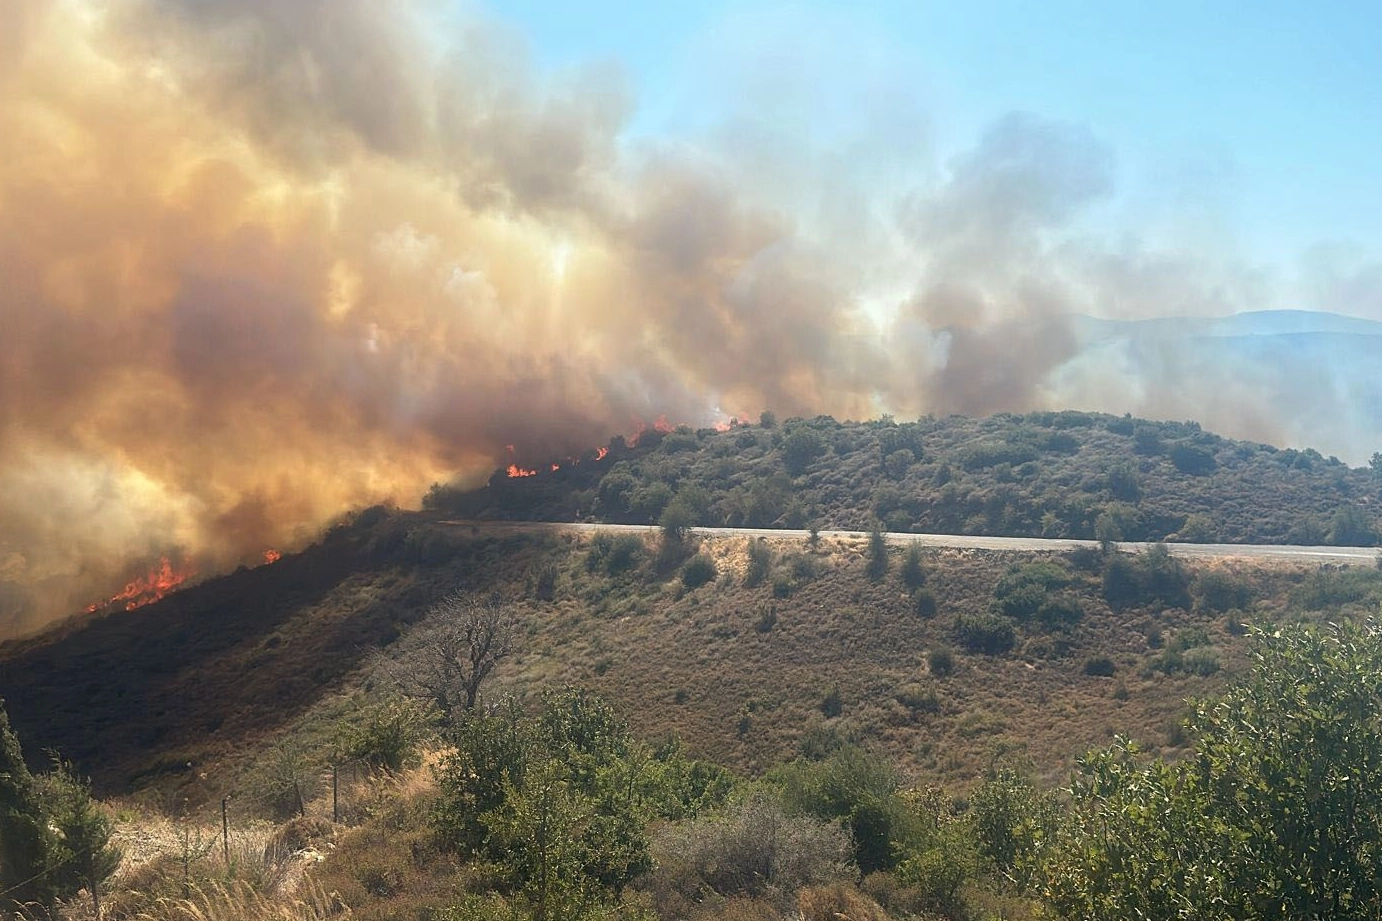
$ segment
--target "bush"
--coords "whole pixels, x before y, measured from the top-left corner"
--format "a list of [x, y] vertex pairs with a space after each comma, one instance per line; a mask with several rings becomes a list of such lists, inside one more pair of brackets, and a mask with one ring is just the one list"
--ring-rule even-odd
[[602, 532], [596, 534], [591, 543], [591, 548], [586, 555], [586, 567], [589, 572], [603, 571], [610, 575], [617, 575], [633, 569], [639, 564], [644, 552], [644, 545], [642, 540], [631, 534], [612, 535], [608, 533]]
[[1108, 656], [1099, 656], [1086, 659], [1083, 668], [1084, 674], [1088, 676], [1101, 677], [1113, 677], [1116, 671], [1115, 663]]
[[789, 474], [795, 476], [803, 474], [811, 462], [825, 453], [825, 444], [819, 435], [811, 429], [799, 426], [792, 429], [783, 439], [782, 450], [784, 464]]
[[418, 759], [418, 747], [430, 734], [430, 713], [427, 707], [412, 699], [392, 698], [369, 705], [342, 720], [338, 728], [335, 742], [336, 756], [347, 761], [360, 761], [372, 769], [396, 772], [415, 764]]
[[1010, 651], [1016, 645], [1016, 635], [1012, 623], [1007, 619], [991, 614], [962, 614], [956, 617], [954, 632], [957, 642], [968, 651], [990, 655], [1001, 655]]
[[1382, 825], [1382, 705], [1375, 690], [1382, 685], [1382, 637], [1376, 627], [1343, 625], [1314, 631], [1298, 627], [1257, 634], [1252, 672], [1218, 700], [1197, 705], [1190, 724], [1195, 750], [1178, 762], [1147, 761], [1133, 744], [1121, 739], [1109, 750], [1084, 759], [1071, 791], [1073, 814], [1048, 865], [1046, 899], [1057, 916], [1071, 918], [1137, 917], [1151, 919], [1195, 917], [1249, 921], [1284, 918], [1360, 921], [1376, 918], [1382, 898], [1382, 874], [1378, 873], [1376, 829]]
[[1195, 607], [1199, 611], [1221, 614], [1236, 609], [1241, 610], [1249, 607], [1253, 599], [1253, 590], [1251, 585], [1226, 573], [1215, 571], [1207, 571], [1201, 573], [1192, 585], [1191, 592]]
[[921, 588], [926, 580], [926, 574], [922, 562], [920, 546], [913, 542], [909, 546], [904, 558], [900, 573], [904, 585], [908, 588], [914, 590]]
[[695, 554], [683, 567], [681, 577], [684, 585], [689, 589], [694, 589], [713, 581], [717, 575], [717, 568], [713, 559], [705, 554]]
[[887, 543], [880, 523], [876, 523], [870, 532], [868, 548], [868, 561], [866, 572], [869, 578], [878, 581], [886, 574], [889, 564]]
[[1195, 476], [1201, 476], [1211, 474], [1217, 467], [1217, 461], [1212, 453], [1204, 449], [1192, 445], [1181, 443], [1172, 448], [1171, 453], [1172, 462], [1178, 471]]
[[897, 796], [898, 782], [892, 766], [882, 758], [853, 745], [845, 745], [822, 761], [814, 763], [798, 762], [780, 767], [769, 778], [781, 784], [784, 803], [791, 809], [813, 815], [820, 819], [842, 821], [852, 838], [855, 862], [864, 873], [894, 867], [900, 853], [900, 843], [909, 835], [910, 819], [904, 804]]
[[938, 609], [934, 594], [926, 588], [922, 588], [915, 591], [912, 596], [912, 605], [914, 613], [922, 619], [929, 619], [935, 616]]
[[930, 715], [940, 711], [940, 700], [934, 689], [925, 687], [915, 683], [910, 683], [899, 690], [896, 695], [896, 700], [910, 711], [913, 716], [925, 713]]
[[796, 901], [798, 916], [802, 921], [839, 921], [844, 918], [850, 921], [890, 921], [889, 917], [879, 905], [852, 886], [840, 882], [827, 886], [804, 887], [798, 892]]
[[831, 718], [839, 717], [842, 713], [843, 709], [843, 702], [838, 687], [832, 687], [823, 698], [820, 705], [820, 710], [826, 717]]
[[955, 666], [953, 653], [947, 648], [942, 647], [932, 650], [928, 655], [928, 667], [931, 674], [940, 677], [946, 677], [953, 673]]
[[1037, 791], [1028, 778], [1006, 767], [994, 772], [970, 797], [969, 821], [974, 831], [978, 853], [1003, 877], [1024, 891], [1038, 882], [1044, 863], [1045, 853], [1059, 826], [1060, 808], [1053, 794]]
[[850, 877], [848, 836], [839, 826], [813, 817], [788, 815], [779, 800], [762, 790], [741, 803], [688, 823], [664, 827], [651, 844], [657, 869], [640, 884], [652, 893], [655, 905], [666, 905], [678, 896], [696, 902], [707, 890], [722, 896], [758, 896], [791, 893], [804, 886], [824, 884]]
[[744, 586], [749, 587], [755, 587], [763, 583], [770, 573], [773, 561], [773, 551], [762, 538], [750, 541], [748, 548], [748, 562], [744, 578]]

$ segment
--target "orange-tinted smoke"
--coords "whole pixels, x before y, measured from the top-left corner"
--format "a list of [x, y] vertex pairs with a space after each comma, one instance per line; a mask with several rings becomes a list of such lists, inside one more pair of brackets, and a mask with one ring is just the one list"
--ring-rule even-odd
[[1042, 403], [1041, 378], [1074, 348], [1059, 319], [1074, 303], [1040, 238], [1109, 186], [1108, 153], [1081, 131], [1020, 119], [996, 126], [938, 187], [880, 201], [847, 195], [843, 178], [832, 209], [786, 210], [733, 166], [741, 141], [717, 149], [625, 139], [633, 95], [616, 72], [598, 67], [545, 80], [524, 66], [521, 41], [479, 20], [427, 3], [328, 0], [8, 0], [0, 39], [0, 637], [104, 598], [166, 555], [195, 560], [201, 573], [258, 560], [264, 546], [294, 547], [343, 509], [387, 500], [412, 504], [434, 480], [484, 481], [497, 466], [519, 474], [597, 447], [641, 418], [705, 424], [730, 414], [835, 415], [1027, 408]]

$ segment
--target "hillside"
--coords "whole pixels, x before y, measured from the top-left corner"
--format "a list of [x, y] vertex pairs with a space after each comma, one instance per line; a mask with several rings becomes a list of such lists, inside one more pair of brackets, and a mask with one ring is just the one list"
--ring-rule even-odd
[[[0, 649], [0, 694], [33, 752], [56, 748], [94, 777], [99, 791], [174, 790], [191, 805], [222, 794], [267, 739], [350, 711], [352, 694], [379, 682], [381, 659], [407, 660], [432, 625], [428, 612], [449, 590], [498, 591], [521, 608], [528, 630], [518, 655], [500, 669], [495, 690], [523, 697], [570, 681], [605, 694], [645, 738], [678, 734], [693, 750], [752, 774], [822, 738], [880, 745], [915, 774], [965, 783], [994, 751], [1020, 748], [1052, 779], [1062, 776], [1074, 756], [1117, 730], [1155, 742], [1173, 737], [1186, 698], [1213, 686], [1220, 663], [1232, 670], [1241, 644], [1233, 625], [1249, 617], [1292, 617], [1309, 611], [1299, 586], [1324, 576], [1290, 568], [1225, 570], [1166, 562], [1174, 574], [1169, 590], [1139, 569], [1139, 557], [1081, 552], [1059, 556], [931, 549], [920, 556], [922, 588], [903, 572], [904, 552], [894, 547], [886, 576], [869, 577], [866, 542], [789, 540], [748, 543], [744, 538], [705, 539], [698, 552], [716, 561], [711, 583], [689, 590], [680, 555], [668, 560], [655, 536], [494, 536], [423, 514], [376, 509], [335, 528], [316, 546], [274, 564], [214, 579], [132, 612], [118, 611]], [[1163, 667], [1167, 647], [1203, 647], [1201, 665]], [[929, 656], [937, 651], [953, 656], [953, 673], [938, 676]], [[1363, 603], [1373, 595], [1369, 582], [1345, 598]]]
[[[1048, 803], [1084, 753], [1133, 736], [1146, 754], [1180, 762], [1197, 739], [1183, 726], [1193, 701], [1218, 696], [1249, 664], [1244, 624], [1364, 620], [1382, 601], [1382, 568], [1183, 561], [1156, 547], [1138, 554], [1111, 547], [1034, 553], [907, 547], [861, 537], [677, 536], [688, 519], [708, 515], [725, 496], [698, 507], [698, 487], [639, 478], [685, 463], [689, 481], [715, 457], [743, 468], [729, 494], [754, 497], [785, 478], [819, 494], [870, 475], [858, 449], [830, 451], [843, 462], [837, 477], [822, 455], [787, 473], [801, 442], [871, 438], [873, 455], [911, 427], [809, 421], [715, 433], [671, 432], [541, 476], [495, 477], [488, 489], [465, 494], [434, 491], [424, 513], [375, 507], [345, 518], [305, 551], [189, 587], [146, 607], [75, 619], [42, 635], [0, 646], [0, 694], [35, 768], [55, 749], [93, 779], [98, 794], [120, 797], [120, 836], [147, 864], [128, 863], [112, 883], [112, 917], [268, 917], [270, 903], [309, 918], [509, 917], [507, 900], [523, 899], [500, 872], [518, 850], [470, 863], [456, 830], [438, 832], [445, 805], [476, 773], [447, 760], [462, 731], [433, 737], [425, 768], [395, 775], [373, 773], [341, 752], [340, 739], [400, 728], [414, 711], [398, 698], [411, 676], [425, 673], [448, 623], [438, 604], [453, 591], [496, 597], [521, 625], [517, 646], [485, 686], [481, 700], [505, 713], [551, 714], [589, 694], [631, 731], [627, 760], [682, 798], [605, 842], [598, 854], [649, 841], [654, 864], [630, 864], [625, 917], [778, 918], [795, 903], [807, 918], [1037, 918], [1037, 891], [973, 857], [992, 796], [1017, 796], [1025, 809]], [[760, 820], [831, 838], [814, 844], [844, 854], [850, 839], [808, 825], [835, 817], [850, 823], [854, 849], [795, 882], [760, 888], [702, 881], [691, 854], [741, 827], [746, 841], [761, 840]], [[499, 496], [575, 506], [631, 480], [628, 497], [662, 494], [662, 528], [638, 532], [508, 527], [453, 519], [458, 514], [506, 512], [483, 504]], [[870, 827], [815, 786], [842, 779], [913, 819]], [[1313, 458], [1281, 476], [1306, 496], [1331, 470], [1362, 509], [1371, 474]], [[1035, 459], [1033, 478], [1059, 479], [1061, 464], [1089, 465], [1116, 433], [1086, 424], [1074, 450]], [[1217, 447], [1215, 470], [1189, 483], [1233, 482], [1238, 445], [1205, 441], [1189, 426], [1156, 431]], [[214, 848], [220, 803], [230, 803], [234, 846], [256, 851], [221, 863]], [[896, 484], [919, 468], [966, 455], [934, 433]], [[1144, 502], [1161, 494], [1145, 484], [1187, 476], [1162, 455], [1145, 455]], [[949, 877], [920, 872], [896, 854], [962, 855]], [[1011, 420], [963, 421], [990, 435], [967, 448], [985, 450]], [[568, 750], [524, 749], [550, 770]], [[512, 715], [463, 725], [504, 727]], [[262, 823], [306, 813], [275, 831]], [[1245, 521], [1271, 513], [1244, 504]], [[340, 766], [341, 808], [331, 793]], [[1128, 514], [1108, 502], [1099, 516]], [[732, 458], [714, 445], [743, 445]], [[724, 802], [731, 783], [745, 796]]]
[[955, 416], [911, 422], [838, 422], [828, 417], [736, 426], [726, 430], [645, 431], [632, 446], [617, 438], [600, 457], [593, 452], [575, 462], [544, 460], [530, 477], [497, 472], [485, 487], [472, 491], [435, 487], [428, 505], [459, 517], [656, 523], [670, 506], [697, 525], [868, 529], [876, 520], [892, 531], [1157, 541], [1375, 545], [1381, 483], [1374, 470], [1350, 467], [1318, 453], [1226, 439], [1188, 423], [1158, 422], [1079, 412], [1050, 412], [977, 418]]

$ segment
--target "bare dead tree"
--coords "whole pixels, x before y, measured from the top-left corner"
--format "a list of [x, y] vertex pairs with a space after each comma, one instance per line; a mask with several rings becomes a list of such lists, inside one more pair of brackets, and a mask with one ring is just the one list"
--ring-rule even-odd
[[396, 675], [405, 693], [432, 701], [447, 722], [453, 722], [460, 715], [474, 710], [483, 684], [499, 663], [513, 652], [521, 632], [521, 621], [514, 606], [494, 595], [482, 596], [465, 592], [455, 592], [436, 604], [430, 613], [431, 628], [425, 634], [415, 656], [411, 656], [405, 673]]

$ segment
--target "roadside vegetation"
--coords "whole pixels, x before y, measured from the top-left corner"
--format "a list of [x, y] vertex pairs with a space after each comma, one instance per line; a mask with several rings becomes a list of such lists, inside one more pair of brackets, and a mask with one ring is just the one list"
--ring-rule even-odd
[[427, 506], [461, 517], [539, 520], [591, 520], [640, 524], [659, 523], [665, 515], [693, 525], [868, 530], [877, 522], [890, 531], [1143, 541], [1376, 545], [1380, 539], [1376, 509], [1382, 499], [1382, 455], [1368, 468], [1353, 468], [1319, 453], [1222, 438], [1191, 422], [1162, 422], [1071, 411], [897, 421], [839, 422], [830, 417], [738, 424], [726, 430], [645, 431], [633, 444], [617, 437], [599, 457], [595, 452], [540, 469], [534, 476], [512, 479], [501, 469], [479, 490], [437, 485], [427, 497]]

